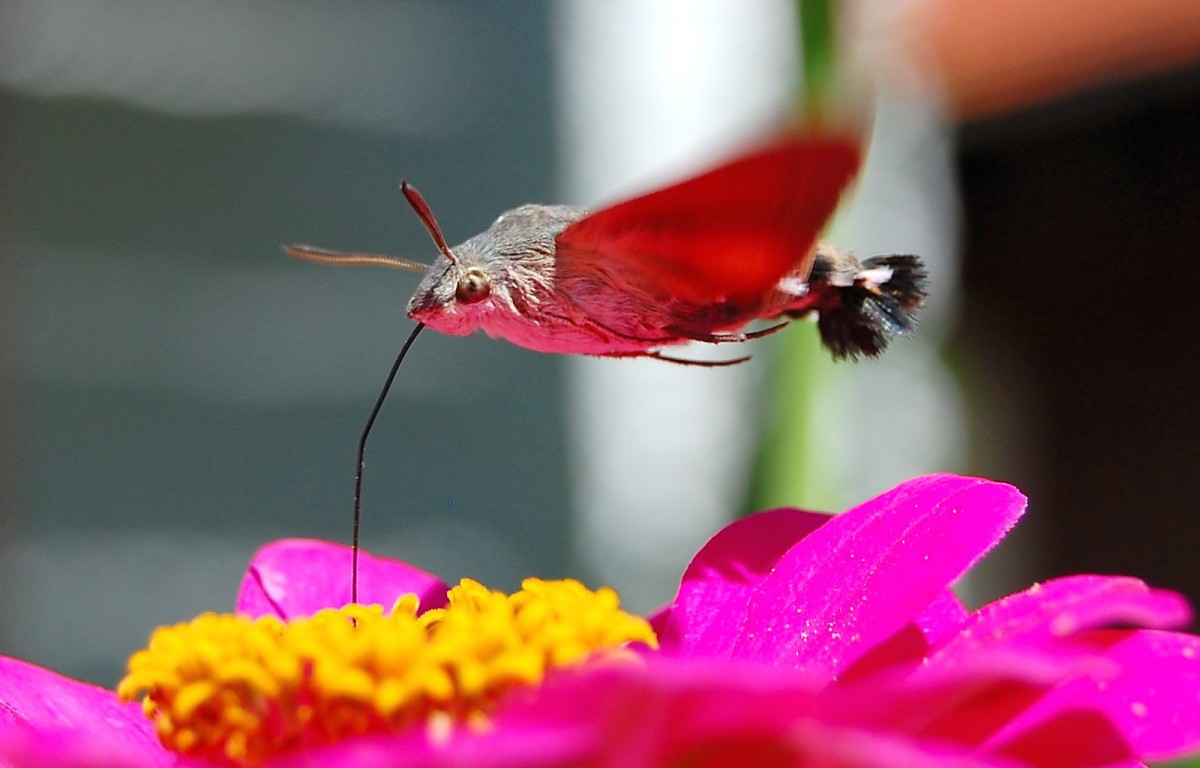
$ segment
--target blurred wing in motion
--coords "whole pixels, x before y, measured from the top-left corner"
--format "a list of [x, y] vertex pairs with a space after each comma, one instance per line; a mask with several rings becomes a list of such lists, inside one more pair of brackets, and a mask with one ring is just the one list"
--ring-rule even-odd
[[556, 261], [563, 272], [590, 271], [610, 275], [627, 287], [679, 304], [700, 306], [720, 304], [751, 307], [760, 305], [784, 275], [796, 270], [807, 276], [817, 235], [835, 210], [845, 188], [856, 175], [861, 161], [860, 140], [851, 137], [793, 132], [753, 152], [693, 178], [595, 212], [564, 230], [556, 239]]

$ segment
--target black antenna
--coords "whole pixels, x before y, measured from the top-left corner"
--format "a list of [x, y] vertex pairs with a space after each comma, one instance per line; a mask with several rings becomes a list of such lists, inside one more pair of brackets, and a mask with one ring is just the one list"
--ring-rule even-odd
[[362, 483], [365, 459], [365, 448], [368, 437], [400, 367], [407, 353], [421, 330], [425, 327], [423, 323], [418, 322], [410, 335], [404, 343], [389, 373], [363, 430], [358, 445], [353, 514], [351, 603], [358, 603], [358, 573]]

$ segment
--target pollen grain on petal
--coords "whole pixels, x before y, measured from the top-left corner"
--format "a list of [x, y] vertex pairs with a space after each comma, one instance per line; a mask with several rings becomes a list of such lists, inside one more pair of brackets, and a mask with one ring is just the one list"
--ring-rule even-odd
[[420, 613], [416, 596], [401, 596], [387, 615], [380, 606], [352, 605], [285, 622], [271, 615], [254, 619], [243, 616], [210, 614], [154, 631], [147, 648], [133, 654], [117, 692], [123, 700], [139, 699], [164, 744], [175, 751], [235, 766], [254, 766], [279, 753], [363, 734], [395, 732], [422, 723], [430, 734], [453, 726], [481, 727], [502, 697], [512, 689], [539, 684], [552, 670], [589, 661], [627, 657], [629, 643], [655, 648], [658, 642], [647, 621], [621, 611], [616, 593], [609, 589], [591, 591], [576, 581], [526, 580], [518, 592], [508, 595], [466, 578], [450, 590], [446, 607]]

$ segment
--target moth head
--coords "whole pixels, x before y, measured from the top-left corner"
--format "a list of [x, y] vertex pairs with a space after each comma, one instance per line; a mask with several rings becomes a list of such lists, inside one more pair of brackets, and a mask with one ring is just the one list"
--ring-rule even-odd
[[478, 314], [487, 311], [494, 284], [493, 279], [483, 265], [464, 265], [439, 258], [424, 277], [408, 303], [407, 314], [415, 321], [424, 323], [441, 332], [456, 335], [464, 335], [473, 331], [478, 325]]
[[425, 226], [441, 254], [428, 271], [408, 304], [407, 312], [412, 319], [445, 333], [464, 335], [477, 328], [476, 309], [492, 295], [494, 279], [483, 260], [475, 238], [453, 249], [448, 246], [439, 226], [428, 205], [416, 189], [404, 181], [400, 189]]
[[585, 211], [574, 207], [525, 204], [501, 214], [488, 229], [453, 248], [448, 247], [431, 212], [413, 188], [405, 183], [401, 188], [441, 252], [409, 302], [408, 313], [411, 318], [444, 333], [463, 336], [481, 327], [493, 335], [506, 335], [499, 329], [521, 324], [537, 314], [540, 303], [554, 291], [555, 259], [555, 238], [567, 226], [583, 216]]

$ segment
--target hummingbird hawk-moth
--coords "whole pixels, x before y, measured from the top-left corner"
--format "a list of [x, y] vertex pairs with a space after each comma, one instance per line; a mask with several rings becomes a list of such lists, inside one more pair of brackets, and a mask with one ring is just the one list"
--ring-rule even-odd
[[[487, 230], [451, 249], [428, 206], [413, 186], [403, 182], [400, 189], [426, 226], [440, 253], [431, 266], [381, 254], [336, 252], [304, 245], [286, 246], [289, 255], [315, 261], [346, 264], [379, 264], [426, 273], [407, 306], [408, 317], [436, 331], [463, 336], [477, 330], [536, 351], [619, 357], [648, 357], [687, 362], [664, 356], [660, 349], [690, 341], [714, 343], [739, 342], [778, 329], [789, 319], [815, 315], [822, 340], [836, 358], [878, 355], [892, 336], [910, 334], [925, 293], [926, 272], [919, 258], [909, 255], [889, 255], [860, 259], [817, 238], [861, 164], [860, 143], [852, 137], [790, 133], [685, 181], [594, 211], [567, 205], [526, 204], [501, 214]], [[773, 323], [768, 329], [745, 331], [753, 320]]]
[[[780, 329], [790, 319], [815, 315], [821, 337], [836, 359], [878, 355], [892, 336], [910, 334], [925, 293], [926, 270], [913, 255], [884, 255], [862, 260], [817, 238], [861, 164], [860, 142], [851, 137], [790, 132], [700, 175], [593, 212], [569, 205], [526, 204], [501, 214], [488, 229], [454, 248], [449, 247], [427, 203], [407, 181], [400, 188], [426, 227], [440, 253], [431, 266], [383, 254], [338, 252], [302, 245], [284, 247], [293, 257], [338, 264], [377, 264], [425, 272], [406, 310], [417, 324], [400, 351], [360, 437], [354, 501], [352, 600], [357, 601], [357, 559], [365, 443], [398, 369], [417, 335], [425, 327], [456, 336], [479, 330], [535, 351], [618, 357], [645, 357], [698, 365], [725, 365], [744, 361], [745, 357], [715, 363], [689, 361], [663, 355], [662, 348], [693, 341], [714, 343], [739, 342]], [[770, 324], [758, 330], [745, 330], [755, 320]]]

